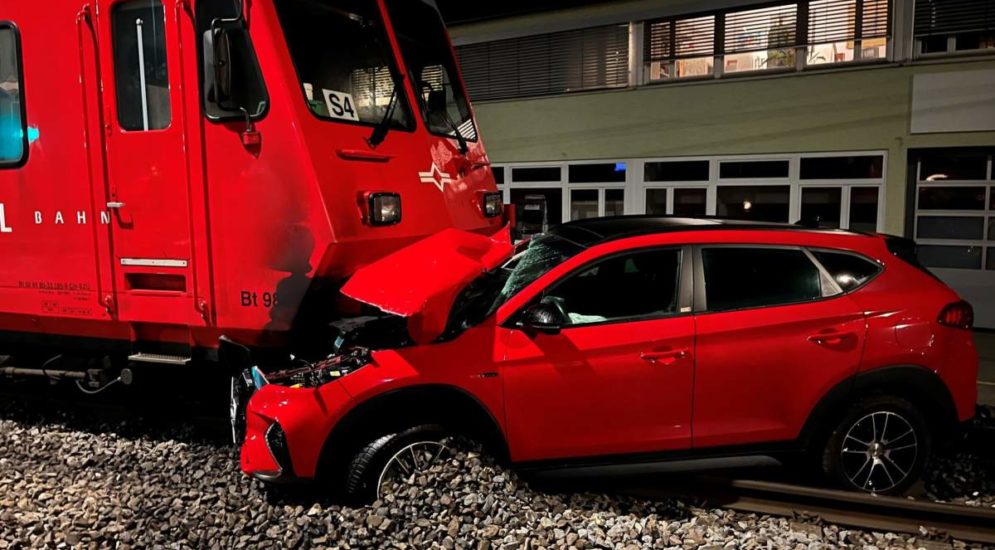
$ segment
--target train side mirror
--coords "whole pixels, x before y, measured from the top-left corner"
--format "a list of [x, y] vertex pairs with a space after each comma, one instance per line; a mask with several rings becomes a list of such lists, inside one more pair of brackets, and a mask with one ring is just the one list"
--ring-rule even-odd
[[239, 112], [243, 106], [236, 104], [233, 91], [236, 84], [232, 53], [232, 34], [241, 30], [225, 22], [217, 22], [204, 34], [204, 75], [206, 99], [224, 111]]
[[232, 98], [232, 83], [231, 42], [230, 33], [225, 29], [216, 29], [214, 32], [215, 38], [213, 46], [214, 48], [215, 97], [217, 102], [224, 108], [230, 110]]

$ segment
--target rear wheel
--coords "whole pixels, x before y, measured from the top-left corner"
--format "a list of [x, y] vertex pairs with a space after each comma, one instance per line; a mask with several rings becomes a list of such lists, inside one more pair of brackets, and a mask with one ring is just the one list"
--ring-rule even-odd
[[351, 501], [359, 503], [368, 503], [378, 499], [412, 481], [419, 475], [425, 475], [431, 467], [445, 460], [450, 456], [451, 450], [446, 441], [447, 435], [441, 426], [433, 425], [423, 425], [380, 437], [366, 445], [352, 458], [346, 474], [345, 491], [346, 495]]
[[822, 463], [824, 472], [844, 488], [868, 493], [896, 495], [904, 493], [921, 477], [930, 456], [933, 438], [928, 424], [912, 404], [903, 399], [888, 397], [875, 397], [859, 401], [851, 408], [828, 436], [823, 450]]

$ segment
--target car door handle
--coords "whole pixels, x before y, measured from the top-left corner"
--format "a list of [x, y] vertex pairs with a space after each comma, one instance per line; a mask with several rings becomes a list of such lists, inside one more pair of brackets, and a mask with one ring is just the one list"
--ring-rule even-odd
[[688, 355], [688, 349], [680, 349], [678, 350], [673, 350], [654, 352], [644, 352], [640, 353], [640, 358], [645, 361], [655, 364], [659, 363], [670, 364], [678, 360], [686, 358]]
[[808, 340], [818, 345], [837, 345], [856, 335], [854, 332], [825, 332], [815, 334], [808, 337]]

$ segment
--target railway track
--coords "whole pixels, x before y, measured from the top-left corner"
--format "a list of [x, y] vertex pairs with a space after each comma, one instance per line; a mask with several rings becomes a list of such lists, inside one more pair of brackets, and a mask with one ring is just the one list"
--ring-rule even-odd
[[[941, 542], [954, 540], [995, 546], [995, 509], [911, 499], [870, 495], [766, 480], [730, 479], [711, 476], [696, 476], [674, 480], [669, 477], [653, 483], [616, 484], [602, 480], [596, 483], [595, 491], [623, 493], [632, 496], [651, 499], [679, 497], [691, 498], [709, 505], [742, 512], [794, 518], [804, 523], [825, 522], [858, 529], [915, 534], [925, 539]], [[90, 421], [134, 420], [137, 416], [158, 425], [181, 421], [220, 445], [227, 445], [228, 427], [224, 411], [215, 403], [208, 404], [178, 400], [171, 408], [173, 412], [164, 412], [163, 403], [136, 406], [135, 401], [115, 399], [107, 401], [86, 399], [63, 391], [55, 392], [0, 380], [0, 411], [5, 403], [16, 401], [36, 412], [58, 410], [89, 417]], [[155, 426], [147, 426], [151, 433], [156, 431]], [[573, 491], [579, 488], [571, 483]]]
[[740, 512], [789, 517], [810, 522], [815, 520], [859, 529], [917, 534], [931, 540], [948, 541], [954, 539], [966, 542], [995, 545], [995, 509], [894, 497], [880, 496], [770, 481], [699, 477], [678, 487], [672, 486], [663, 491], [655, 488], [627, 489], [626, 494], [648, 498], [680, 495], [698, 497], [708, 504]]

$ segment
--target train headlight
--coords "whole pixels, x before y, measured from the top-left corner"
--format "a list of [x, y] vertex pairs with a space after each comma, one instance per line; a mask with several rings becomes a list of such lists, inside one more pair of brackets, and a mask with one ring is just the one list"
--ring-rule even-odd
[[500, 216], [503, 212], [503, 201], [501, 192], [484, 193], [482, 204], [482, 210], [485, 217], [495, 217]]
[[371, 225], [380, 226], [392, 225], [400, 223], [401, 219], [401, 198], [399, 194], [393, 193], [373, 193], [369, 195], [368, 204], [368, 220]]

